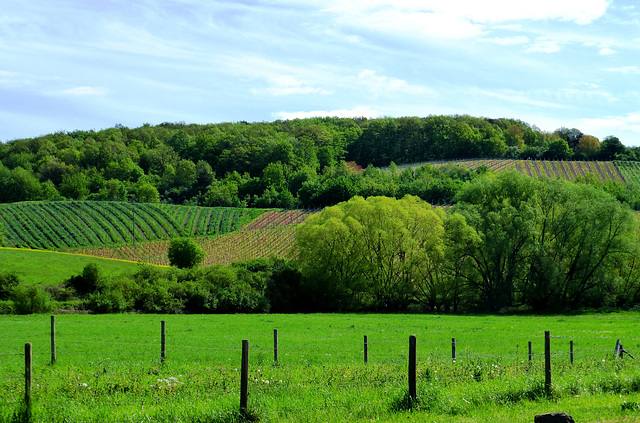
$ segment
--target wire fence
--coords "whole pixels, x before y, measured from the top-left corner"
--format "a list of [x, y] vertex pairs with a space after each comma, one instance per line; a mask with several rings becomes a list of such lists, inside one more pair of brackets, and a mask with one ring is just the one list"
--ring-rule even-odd
[[[109, 403], [134, 404], [135, 398], [121, 399], [127, 392], [142, 393], [152, 390], [178, 391], [184, 383], [200, 383], [217, 389], [215, 396], [236, 398], [243, 378], [240, 358], [246, 354], [243, 347], [214, 346], [216, 339], [196, 337], [176, 339], [176, 344], [164, 332], [147, 339], [126, 340], [116, 334], [110, 339], [79, 339], [54, 330], [55, 321], [53, 317], [50, 337], [37, 338], [33, 343], [39, 346], [31, 352], [19, 352], [17, 344], [22, 338], [2, 338], [3, 345], [10, 344], [16, 349], [0, 352], [0, 390], [14, 393], [0, 400], [0, 407], [20, 405], [22, 394], [19, 389], [23, 380], [28, 387], [35, 381], [35, 401], [45, 392], [62, 388], [75, 390], [76, 400], [82, 403], [96, 401], [94, 396], [82, 390], [90, 381], [96, 385], [93, 389], [103, 390]], [[251, 370], [247, 377], [248, 389], [260, 398], [284, 391], [300, 393], [323, 392], [329, 401], [334, 390], [354, 390], [365, 388], [400, 391], [407, 390], [407, 378], [411, 384], [410, 365], [412, 350], [406, 339], [372, 339], [368, 337], [348, 340], [331, 337], [316, 339], [283, 336], [274, 330], [273, 343], [262, 340], [251, 347]], [[478, 380], [484, 378], [498, 379], [508, 377], [512, 367], [526, 368], [539, 378], [543, 377], [543, 366], [550, 362], [563, 369], [578, 362], [577, 366], [614, 359], [615, 336], [550, 336], [530, 334], [489, 339], [417, 340], [418, 349], [414, 352], [418, 378], [437, 386], [471, 378]], [[272, 416], [317, 408], [280, 405], [277, 410], [266, 410]], [[352, 407], [342, 396], [332, 407]], [[130, 381], [141, 379], [147, 384], [143, 387], [134, 387]], [[388, 400], [368, 401], [370, 406], [388, 404]], [[625, 339], [629, 345], [640, 345], [639, 339]], [[553, 349], [545, 352], [546, 341], [553, 341]], [[226, 378], [222, 386], [217, 386], [221, 374]], [[62, 405], [48, 400], [46, 407]], [[114, 384], [117, 377], [123, 377], [122, 385]], [[185, 375], [171, 376], [181, 370]], [[278, 379], [286, 374], [290, 379]], [[35, 370], [26, 370], [33, 364]], [[68, 378], [68, 384], [59, 381]]]

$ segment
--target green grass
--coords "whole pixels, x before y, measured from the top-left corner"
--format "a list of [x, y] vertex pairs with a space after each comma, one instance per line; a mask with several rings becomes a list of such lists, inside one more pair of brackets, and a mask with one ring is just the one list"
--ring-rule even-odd
[[59, 284], [72, 276], [80, 274], [85, 266], [90, 263], [97, 263], [106, 276], [116, 276], [125, 273], [133, 273], [137, 268], [138, 264], [121, 260], [116, 260], [46, 251], [0, 248], [0, 272], [13, 272], [18, 275], [22, 283], [29, 284]]
[[[0, 316], [0, 422], [9, 421], [20, 405], [24, 382], [20, 378], [24, 367], [22, 353], [26, 341], [34, 345], [34, 416], [37, 421], [185, 421], [218, 422], [237, 421], [241, 339], [250, 340], [249, 406], [253, 416], [262, 421], [309, 422], [384, 421], [531, 422], [535, 414], [553, 411], [569, 412], [578, 422], [640, 421], [640, 363], [630, 359], [612, 360], [615, 339], [621, 339], [626, 349], [640, 358], [640, 338], [637, 333], [638, 312], [560, 316], [340, 315], [65, 315], [56, 317], [57, 363], [50, 366], [49, 316]], [[410, 410], [405, 403], [408, 338], [412, 333], [418, 337], [418, 400]], [[554, 398], [544, 399], [542, 385], [544, 378], [542, 358], [543, 331], [551, 330]], [[167, 362], [160, 364], [160, 320], [167, 321]], [[273, 364], [273, 328], [279, 329], [279, 364]], [[363, 335], [369, 336], [369, 364], [363, 365]], [[575, 341], [575, 365], [569, 364], [569, 340]], [[529, 364], [525, 345], [532, 340], [535, 359]], [[451, 341], [455, 336], [458, 350], [456, 363], [451, 361]]]

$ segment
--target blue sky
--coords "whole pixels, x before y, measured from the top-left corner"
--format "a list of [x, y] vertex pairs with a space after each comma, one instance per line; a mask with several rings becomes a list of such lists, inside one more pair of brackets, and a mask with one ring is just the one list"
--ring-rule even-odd
[[0, 142], [64, 130], [104, 129], [119, 124], [131, 127], [165, 122], [210, 123], [245, 120], [250, 122], [313, 116], [420, 116], [447, 114], [517, 118], [550, 132], [564, 125], [601, 138], [617, 135], [625, 145], [640, 145], [640, 7], [631, 0], [249, 0], [235, 1], [213, 0], [3, 0], [0, 9]]

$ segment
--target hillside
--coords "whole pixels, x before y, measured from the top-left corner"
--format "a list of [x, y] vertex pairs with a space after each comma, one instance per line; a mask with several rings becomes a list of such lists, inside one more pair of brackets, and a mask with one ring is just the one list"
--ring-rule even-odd
[[[206, 254], [203, 265], [207, 266], [217, 264], [227, 265], [235, 262], [264, 257], [290, 257], [296, 226], [304, 221], [312, 211], [280, 211], [272, 210], [264, 213], [243, 228], [238, 231], [208, 238], [196, 237], [196, 242], [202, 247]], [[160, 265], [169, 265], [167, 254], [169, 246], [169, 240], [143, 243], [113, 247], [100, 247], [77, 249], [69, 251], [74, 253], [105, 258], [120, 259]]]
[[63, 250], [102, 246], [114, 246], [170, 239], [176, 237], [192, 236], [207, 237], [232, 232], [249, 223], [265, 211], [264, 209], [225, 208], [168, 205], [164, 204], [83, 201], [61, 202], [28, 202], [5, 204], [0, 204], [0, 223], [4, 228], [6, 246], [47, 250]]
[[523, 174], [534, 177], [545, 176], [551, 178], [557, 178], [574, 181], [591, 173], [599, 180], [605, 183], [610, 182], [625, 184], [629, 178], [635, 180], [640, 174], [640, 166], [637, 166], [637, 162], [609, 161], [573, 161], [539, 160], [491, 159], [469, 159], [467, 160], [453, 160], [426, 162], [397, 165], [399, 170], [407, 168], [416, 168], [425, 164], [430, 164], [437, 167], [448, 165], [459, 165], [474, 170], [484, 166], [496, 172], [507, 170], [516, 170]]
[[7, 272], [14, 272], [24, 284], [55, 284], [60, 283], [72, 276], [80, 274], [87, 264], [96, 263], [100, 266], [101, 271], [107, 276], [116, 276], [125, 273], [132, 273], [137, 270], [138, 264], [117, 260], [110, 260], [93, 257], [50, 251], [20, 249], [0, 248], [0, 273]]

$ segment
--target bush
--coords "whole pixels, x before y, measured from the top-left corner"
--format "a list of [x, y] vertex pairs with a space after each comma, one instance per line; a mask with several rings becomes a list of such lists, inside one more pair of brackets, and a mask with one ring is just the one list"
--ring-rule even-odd
[[19, 314], [46, 313], [51, 312], [54, 308], [54, 304], [49, 293], [48, 293], [36, 285], [31, 285], [27, 286], [20, 286], [15, 289], [11, 297], [14, 304], [15, 312]]
[[193, 268], [199, 265], [204, 259], [205, 253], [199, 245], [193, 240], [189, 238], [180, 238], [171, 240], [168, 252], [168, 257], [171, 265], [180, 268]]
[[73, 288], [79, 296], [84, 296], [97, 290], [101, 277], [100, 269], [96, 263], [88, 263], [83, 269], [82, 273], [79, 275], [73, 276], [67, 281], [67, 285]]
[[11, 294], [15, 288], [19, 285], [19, 279], [17, 275], [11, 272], [7, 273], [0, 273], [0, 300], [5, 300], [9, 299]]

